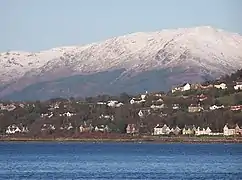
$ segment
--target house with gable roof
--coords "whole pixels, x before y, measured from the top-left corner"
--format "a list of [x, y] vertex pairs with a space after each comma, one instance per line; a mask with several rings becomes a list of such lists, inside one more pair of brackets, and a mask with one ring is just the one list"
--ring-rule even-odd
[[197, 136], [204, 135], [210, 135], [211, 131], [212, 132], [210, 128], [210, 127], [205, 128], [207, 129], [198, 127], [195, 131], [195, 135]]
[[182, 130], [182, 134], [185, 135], [194, 135], [196, 130], [196, 129], [195, 125], [191, 125], [193, 126], [185, 126]]
[[181, 87], [176, 87], [172, 89], [172, 93], [174, 93], [178, 91], [184, 92], [185, 91], [191, 90], [191, 85], [188, 83], [183, 84]]
[[242, 90], [242, 82], [236, 82], [236, 85], [234, 85], [234, 89], [237, 90]]
[[223, 129], [223, 135], [226, 136], [238, 135], [242, 135], [242, 128], [239, 127], [238, 124], [231, 126], [233, 125], [230, 125], [226, 124]]
[[221, 90], [227, 89], [227, 85], [225, 83], [221, 83], [219, 84], [215, 84], [214, 87], [218, 89], [223, 89]]
[[126, 133], [129, 134], [135, 134], [139, 133], [139, 129], [137, 125], [135, 124], [128, 124], [126, 128]]
[[7, 133], [5, 134], [9, 134], [22, 133], [28, 133], [29, 131], [28, 127], [27, 126], [23, 126], [21, 122], [19, 125], [13, 124], [8, 126], [5, 132]]
[[162, 127], [160, 124], [157, 124], [154, 128], [154, 133], [152, 134], [157, 135], [166, 135], [170, 134], [171, 130], [165, 123]]

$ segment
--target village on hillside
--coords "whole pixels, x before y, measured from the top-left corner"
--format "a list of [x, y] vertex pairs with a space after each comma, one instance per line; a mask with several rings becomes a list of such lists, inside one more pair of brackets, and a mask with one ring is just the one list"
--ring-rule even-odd
[[67, 99], [57, 98], [42, 102], [38, 101], [32, 102], [10, 102], [5, 101], [0, 103], [0, 133], [2, 137], [43, 137], [47, 136], [62, 137], [74, 137], [91, 136], [94, 134], [101, 134], [135, 136], [143, 135], [158, 136], [242, 136], [242, 70], [240, 70], [230, 76], [226, 76], [217, 81], [193, 84], [186, 83], [180, 86], [172, 88], [170, 92], [166, 93], [162, 92], [145, 92], [136, 96], [131, 96], [125, 93], [118, 96], [101, 95], [96, 97], [89, 97], [84, 99], [72, 98]]

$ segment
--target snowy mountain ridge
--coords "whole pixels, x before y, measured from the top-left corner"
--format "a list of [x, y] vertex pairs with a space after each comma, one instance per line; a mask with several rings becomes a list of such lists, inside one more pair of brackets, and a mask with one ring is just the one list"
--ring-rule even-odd
[[140, 32], [112, 38], [104, 41], [81, 46], [61, 47], [35, 53], [9, 51], [11, 52], [0, 53], [0, 82], [3, 83], [23, 82], [23, 87], [32, 83], [61, 78], [79, 74], [84, 75], [100, 72], [118, 69], [123, 69], [127, 70], [117, 79], [125, 77], [128, 74], [132, 76], [145, 71], [171, 68], [185, 68], [183, 69], [195, 68], [203, 73], [218, 75], [230, 73], [242, 67], [242, 36], [238, 34], [227, 32], [223, 30], [217, 29], [207, 26], [200, 27], [173, 29], [154, 32]]

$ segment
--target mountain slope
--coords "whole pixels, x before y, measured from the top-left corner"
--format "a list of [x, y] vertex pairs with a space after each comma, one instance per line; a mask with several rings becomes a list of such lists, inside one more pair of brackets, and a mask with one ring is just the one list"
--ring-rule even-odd
[[[81, 75], [82, 79], [89, 78], [92, 74], [96, 74], [102, 72], [110, 73], [112, 79], [108, 81], [104, 80], [105, 84], [97, 84], [100, 82], [95, 82], [100, 91], [106, 92], [110, 89], [117, 89], [112, 86], [120, 87], [119, 84], [123, 84], [123, 89], [112, 90], [114, 94], [126, 90], [126, 83], [132, 79], [138, 79], [144, 72], [147, 79], [152, 80], [153, 72], [158, 71], [162, 72], [166, 71], [171, 73], [166, 74], [167, 84], [160, 88], [165, 90], [173, 84], [183, 83], [185, 81], [203, 81], [205, 77], [216, 78], [224, 74], [228, 74], [242, 67], [242, 37], [237, 34], [227, 32], [209, 27], [198, 27], [172, 30], [166, 30], [158, 32], [142, 33], [136, 33], [109, 39], [103, 42], [95, 43], [84, 46], [67, 47], [57, 48], [37, 53], [16, 52], [0, 53], [0, 63], [2, 67], [0, 71], [1, 76], [0, 81], [5, 87], [0, 88], [0, 97], [8, 96], [15, 92], [21, 93], [22, 90], [28, 88], [28, 86], [42, 82], [54, 83], [59, 79], [67, 77], [71, 78]], [[118, 76], [113, 76], [113, 71], [123, 70]], [[177, 70], [184, 73], [179, 74], [180, 79], [175, 78]], [[139, 81], [134, 81], [135, 85], [139, 87]], [[80, 92], [74, 95], [88, 95]], [[140, 87], [143, 91], [145, 85], [143, 83]], [[57, 86], [52, 86], [52, 89], [58, 90]], [[64, 93], [66, 97], [70, 94]], [[139, 88], [135, 88], [136, 92]], [[95, 92], [99, 92], [97, 88]], [[44, 91], [41, 93], [49, 93]], [[79, 86], [82, 86], [81, 81]], [[100, 87], [105, 86], [105, 88]]]

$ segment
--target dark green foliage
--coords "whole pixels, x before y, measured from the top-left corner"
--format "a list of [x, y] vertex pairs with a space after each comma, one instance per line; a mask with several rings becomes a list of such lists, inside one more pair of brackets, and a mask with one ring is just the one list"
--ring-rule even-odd
[[[237, 124], [242, 125], [242, 114], [240, 111], [234, 112], [230, 110], [230, 106], [242, 104], [242, 92], [236, 92], [233, 88], [233, 83], [230, 82], [227, 90], [221, 90], [214, 88], [206, 90], [197, 90], [187, 91], [182, 93], [170, 94], [161, 93], [161, 97], [157, 97], [152, 93], [148, 94], [145, 103], [130, 105], [129, 100], [133, 97], [126, 93], [122, 93], [118, 96], [110, 96], [104, 94], [92, 97], [88, 97], [81, 100], [74, 97], [66, 99], [62, 98], [51, 99], [46, 101], [42, 101], [24, 102], [24, 107], [20, 107], [20, 102], [1, 102], [4, 104], [15, 104], [16, 108], [12, 111], [0, 110], [0, 133], [5, 133], [6, 127], [12, 124], [20, 124], [27, 125], [30, 129], [33, 136], [44, 135], [40, 130], [41, 126], [46, 123], [54, 124], [58, 130], [45, 132], [43, 132], [49, 134], [58, 133], [67, 136], [71, 136], [77, 133], [80, 125], [88, 124], [92, 124], [94, 127], [100, 125], [108, 125], [111, 132], [124, 133], [127, 124], [132, 123], [137, 125], [142, 129], [141, 132], [145, 134], [150, 134], [156, 124], [166, 124], [172, 127], [178, 126], [182, 129], [185, 125], [210, 126], [213, 131], [222, 131], [223, 126], [227, 123], [232, 124], [239, 123]], [[161, 98], [166, 107], [162, 109], [150, 110], [150, 113], [141, 118], [137, 115], [140, 109], [145, 110], [149, 109], [152, 104], [160, 105], [156, 101]], [[188, 113], [188, 107], [192, 104], [197, 104], [199, 103], [204, 107], [204, 111], [195, 113]], [[97, 104], [97, 102], [106, 102], [111, 100], [117, 100], [124, 103], [124, 105], [120, 107], [110, 107], [104, 104]], [[70, 131], [66, 132], [60, 130], [60, 127], [70, 123], [75, 127]], [[219, 105], [223, 105], [227, 108], [211, 111], [209, 109], [209, 107], [214, 104]], [[203, 94], [208, 97], [203, 101], [199, 102], [197, 96]], [[70, 117], [59, 116], [66, 112], [76, 113]], [[233, 73], [232, 77], [225, 77], [226, 80], [231, 80], [238, 79]], [[46, 114], [50, 115], [51, 111], [54, 115], [53, 117], [41, 117], [41, 114]], [[172, 108], [174, 104], [179, 104], [180, 109], [176, 110]], [[58, 104], [59, 108], [54, 109], [49, 105], [54, 105]], [[241, 71], [237, 71], [237, 75], [241, 78]], [[109, 114], [110, 118], [102, 117]]]

